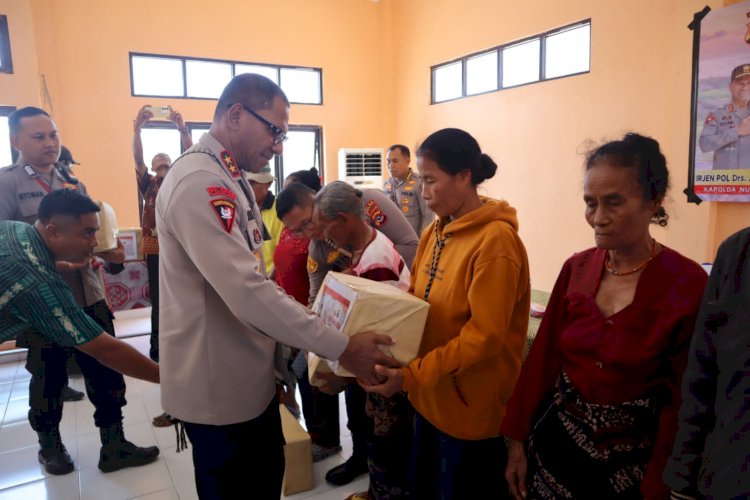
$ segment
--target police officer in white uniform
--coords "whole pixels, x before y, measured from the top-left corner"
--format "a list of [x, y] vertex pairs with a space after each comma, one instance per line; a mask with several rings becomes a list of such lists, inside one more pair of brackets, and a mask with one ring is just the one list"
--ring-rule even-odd
[[254, 498], [279, 498], [284, 468], [283, 442], [274, 377], [274, 351], [277, 340], [337, 361], [364, 381], [376, 379], [374, 363], [395, 364], [377, 348], [377, 343], [389, 343], [391, 339], [368, 332], [347, 338], [324, 324], [265, 277], [262, 259], [255, 256], [263, 242], [260, 212], [241, 170], [257, 172], [281, 151], [288, 127], [289, 103], [281, 89], [267, 78], [252, 73], [233, 77], [218, 101], [211, 130], [192, 148], [175, 161], [158, 194], [156, 208], [160, 247], [160, 363], [163, 409], [182, 421], [191, 443], [199, 498], [233, 498], [250, 495]]
[[385, 181], [383, 190], [400, 209], [419, 238], [425, 228], [434, 221], [435, 216], [422, 197], [422, 178], [409, 167], [410, 159], [410, 149], [402, 144], [391, 145], [387, 152], [387, 166], [391, 177]]
[[750, 64], [743, 64], [732, 70], [729, 88], [732, 98], [730, 103], [719, 108], [707, 116], [699, 140], [699, 146], [702, 152], [714, 152], [713, 165], [713, 170], [737, 169], [745, 169], [750, 168], [750, 110], [748, 106], [750, 99]]

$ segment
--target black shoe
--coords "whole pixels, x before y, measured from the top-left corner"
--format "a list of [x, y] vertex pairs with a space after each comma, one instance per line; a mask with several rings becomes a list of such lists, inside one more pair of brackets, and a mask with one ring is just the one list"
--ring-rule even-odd
[[345, 485], [351, 482], [359, 476], [368, 473], [367, 458], [351, 456], [347, 461], [340, 465], [331, 469], [327, 472], [325, 477], [326, 481], [334, 485], [339, 486]]
[[147, 447], [139, 447], [128, 441], [121, 441], [119, 442], [112, 442], [103, 446], [100, 451], [100, 457], [98, 467], [102, 472], [111, 472], [129, 467], [135, 467], [145, 465], [154, 462], [157, 458], [160, 452], [159, 448], [155, 446]]
[[83, 392], [78, 391], [74, 389], [69, 386], [64, 386], [62, 393], [62, 400], [65, 402], [74, 402], [82, 400], [85, 396]]
[[41, 448], [38, 453], [38, 462], [43, 465], [46, 472], [53, 475], [62, 475], [70, 473], [74, 470], [74, 464], [64, 445], [60, 442], [56, 447]]

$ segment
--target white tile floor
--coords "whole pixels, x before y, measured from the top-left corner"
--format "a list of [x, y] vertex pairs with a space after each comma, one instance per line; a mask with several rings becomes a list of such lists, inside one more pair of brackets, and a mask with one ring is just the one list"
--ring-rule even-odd
[[[174, 428], [154, 428], [150, 423], [152, 418], [161, 413], [159, 385], [126, 377], [128, 403], [124, 409], [125, 436], [138, 445], [158, 444], [162, 453], [157, 461], [150, 465], [103, 474], [97, 468], [100, 444], [98, 431], [93, 422], [93, 407], [86, 397], [83, 401], [65, 404], [61, 426], [61, 432], [66, 446], [75, 463], [75, 471], [65, 476], [51, 476], [45, 473], [37, 460], [38, 447], [35, 434], [27, 422], [29, 375], [21, 362], [15, 361], [8, 363], [0, 363], [0, 415], [2, 422], [0, 429], [0, 499], [109, 500], [143, 499], [154, 500], [197, 500], [190, 451], [176, 453]], [[324, 481], [326, 471], [342, 462], [351, 452], [351, 439], [346, 430], [345, 409], [341, 406], [342, 452], [314, 465], [315, 486], [313, 490], [282, 498], [318, 500], [340, 500], [357, 491], [366, 490], [368, 482], [366, 474], [348, 486], [335, 488]], [[126, 339], [143, 353], [148, 352], [148, 336], [139, 336]], [[84, 390], [82, 378], [72, 378], [71, 383], [77, 390]]]

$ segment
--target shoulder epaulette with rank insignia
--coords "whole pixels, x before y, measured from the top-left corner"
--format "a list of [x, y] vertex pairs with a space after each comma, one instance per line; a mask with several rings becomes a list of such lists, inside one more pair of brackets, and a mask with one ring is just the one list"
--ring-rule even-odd
[[232, 178], [236, 179], [241, 177], [241, 173], [240, 170], [235, 163], [231, 155], [228, 151], [224, 150], [220, 154], [222, 165]]

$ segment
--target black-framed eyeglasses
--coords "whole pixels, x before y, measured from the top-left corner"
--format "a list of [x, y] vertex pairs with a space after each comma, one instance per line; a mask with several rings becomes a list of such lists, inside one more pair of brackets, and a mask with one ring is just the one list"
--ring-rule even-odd
[[296, 236], [300, 237], [304, 236], [306, 231], [311, 228], [315, 226], [314, 222], [310, 219], [308, 219], [295, 228], [294, 229], [290, 228], [290, 232]]
[[277, 126], [259, 114], [254, 111], [243, 104], [241, 104], [244, 110], [266, 125], [271, 129], [273, 141], [273, 144], [277, 144], [285, 142], [288, 138], [287, 133]]

